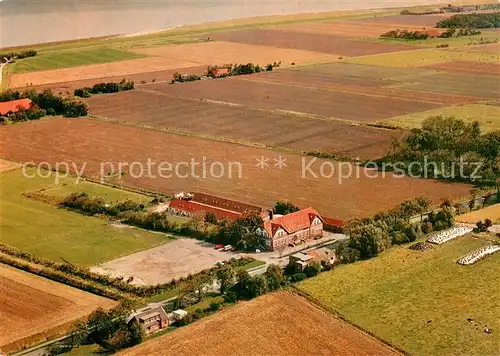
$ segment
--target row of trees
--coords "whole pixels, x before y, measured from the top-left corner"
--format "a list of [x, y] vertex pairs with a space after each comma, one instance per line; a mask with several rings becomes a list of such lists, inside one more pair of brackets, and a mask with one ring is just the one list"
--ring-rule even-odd
[[263, 227], [263, 219], [257, 214], [251, 214], [245, 215], [233, 221], [223, 220], [219, 222], [213, 213], [202, 216], [195, 215], [184, 224], [178, 224], [172, 221], [171, 217], [166, 212], [146, 212], [143, 205], [129, 201], [108, 205], [101, 197], [91, 197], [84, 193], [72, 193], [63, 199], [60, 206], [76, 210], [87, 215], [103, 214], [113, 219], [117, 219], [126, 224], [150, 230], [191, 237], [213, 243], [226, 245], [230, 244], [243, 250], [265, 249], [266, 242], [259, 229]]
[[442, 33], [438, 36], [434, 36], [430, 34], [425, 31], [416, 31], [400, 30], [398, 29], [387, 32], [379, 36], [382, 38], [403, 39], [408, 40], [424, 40], [435, 37], [444, 38], [458, 37], [467, 36], [480, 35], [481, 32], [472, 28], [461, 28], [458, 30], [455, 28], [450, 28]]
[[99, 94], [114, 93], [124, 91], [134, 90], [135, 86], [134, 82], [130, 80], [123, 79], [121, 82], [117, 83], [112, 82], [104, 83], [100, 83], [96, 84], [91, 87], [78, 88], [74, 90], [74, 96], [85, 98], [89, 97], [93, 94]]
[[[174, 73], [172, 79], [170, 83], [173, 84], [177, 82], [179, 83], [195, 81], [201, 80], [203, 77], [216, 78], [226, 77], [231, 76], [246, 75], [256, 73], [263, 71], [271, 71], [275, 68], [281, 66], [281, 61], [277, 62], [269, 63], [264, 66], [252, 63], [242, 64], [229, 64], [221, 66], [208, 66], [205, 74], [201, 76], [193, 74], [181, 74], [178, 72]], [[218, 72], [224, 69], [224, 73], [220, 74]]]
[[451, 17], [440, 20], [436, 25], [436, 27], [441, 28], [500, 28], [500, 12], [496, 12], [494, 13], [482, 13], [462, 14], [458, 14]]
[[[88, 112], [88, 105], [79, 99], [73, 98], [67, 98], [53, 94], [50, 89], [45, 89], [39, 92], [34, 89], [30, 89], [23, 92], [12, 90], [7, 90], [3, 92], [0, 92], [0, 102], [4, 102], [26, 98], [31, 100], [35, 107], [24, 111], [24, 116], [33, 117], [34, 114], [38, 109], [44, 110], [46, 115], [63, 115], [69, 117], [87, 116]], [[14, 116], [8, 114], [6, 119], [8, 119]], [[43, 111], [39, 111], [38, 114], [43, 113]]]
[[395, 30], [389, 31], [379, 36], [382, 38], [405, 39], [406, 40], [425, 40], [431, 37], [429, 34], [423, 31], [415, 31], [401, 30], [397, 29]]
[[30, 57], [33, 57], [37, 55], [37, 51], [33, 50], [26, 50], [24, 51], [18, 52], [0, 53], [0, 60], [7, 58], [8, 60], [15, 59], [22, 59]]
[[420, 129], [414, 129], [393, 142], [392, 149], [382, 160], [386, 167], [396, 168], [414, 177], [437, 178], [470, 183], [485, 187], [496, 188], [500, 194], [500, 131], [482, 134], [480, 126], [478, 122], [467, 123], [462, 120], [451, 117], [434, 116], [425, 120]]
[[458, 32], [456, 28], [450, 28], [442, 33], [440, 36], [442, 38], [461, 37], [465, 36], [469, 36], [480, 35], [481, 31], [476, 30], [472, 28], [460, 28], [459, 27]]
[[[448, 228], [454, 225], [454, 220], [455, 214], [454, 209], [449, 202], [444, 202], [437, 212], [430, 212], [424, 219], [424, 215], [428, 210], [430, 206], [430, 200], [425, 197], [419, 197], [414, 199], [405, 201], [393, 209], [387, 212], [380, 213], [372, 217], [364, 219], [354, 219], [350, 221], [344, 229], [345, 233], [349, 236], [349, 240], [348, 244], [339, 246], [337, 250], [337, 255], [343, 263], [348, 263], [353, 262], [358, 259], [366, 259], [376, 256], [394, 244], [400, 244], [414, 241], [423, 235]], [[414, 219], [420, 215], [420, 219]]]

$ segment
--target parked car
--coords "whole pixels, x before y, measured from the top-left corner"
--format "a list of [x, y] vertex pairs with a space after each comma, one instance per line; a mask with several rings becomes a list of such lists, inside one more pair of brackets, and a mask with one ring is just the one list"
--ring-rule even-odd
[[257, 253], [261, 253], [261, 250], [260, 249], [256, 249], [255, 252]]
[[225, 251], [229, 251], [234, 247], [231, 245], [227, 245], [223, 247], [222, 250]]
[[225, 247], [221, 244], [217, 244], [215, 247], [215, 249], [220, 250], [218, 249], [222, 249]]

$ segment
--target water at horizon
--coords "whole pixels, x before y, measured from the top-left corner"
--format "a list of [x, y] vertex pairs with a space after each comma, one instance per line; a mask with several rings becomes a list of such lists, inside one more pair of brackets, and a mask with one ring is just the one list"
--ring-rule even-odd
[[120, 34], [129, 34], [185, 25], [222, 20], [257, 16], [358, 9], [415, 5], [429, 3], [446, 2], [446, 0], [336, 0], [327, 1], [307, 0], [272, 1], [239, 0], [213, 1], [204, 0], [196, 1], [162, 0], [90, 0], [0, 0], [0, 48], [6, 47]]

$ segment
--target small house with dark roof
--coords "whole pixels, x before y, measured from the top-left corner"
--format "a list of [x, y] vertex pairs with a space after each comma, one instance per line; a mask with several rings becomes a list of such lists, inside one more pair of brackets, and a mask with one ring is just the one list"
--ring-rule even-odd
[[170, 323], [169, 317], [162, 307], [148, 309], [138, 314], [136, 314], [129, 318], [128, 323], [137, 322], [146, 335], [149, 335], [168, 327]]

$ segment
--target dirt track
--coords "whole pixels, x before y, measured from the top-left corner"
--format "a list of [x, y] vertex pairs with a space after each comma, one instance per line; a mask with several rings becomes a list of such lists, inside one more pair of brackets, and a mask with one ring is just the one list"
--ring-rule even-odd
[[321, 310], [303, 298], [291, 293], [282, 292], [263, 296], [248, 302], [241, 302], [235, 306], [182, 328], [164, 336], [148, 341], [141, 345], [119, 354], [125, 356], [160, 356], [167, 355], [191, 356], [198, 355], [208, 356], [217, 355], [221, 356], [232, 355], [246, 356], [259, 355], [294, 355], [354, 355], [358, 356], [377, 355], [397, 355], [397, 353], [377, 340], [346, 323]]
[[5, 351], [20, 348], [23, 343], [14, 345], [15, 342], [28, 338], [26, 344], [43, 341], [48, 337], [54, 336], [63, 331], [60, 327], [87, 315], [96, 308], [101, 307], [107, 308], [116, 305], [113, 301], [55, 282], [0, 264], [0, 313], [1, 317], [0, 330], [0, 348]]

